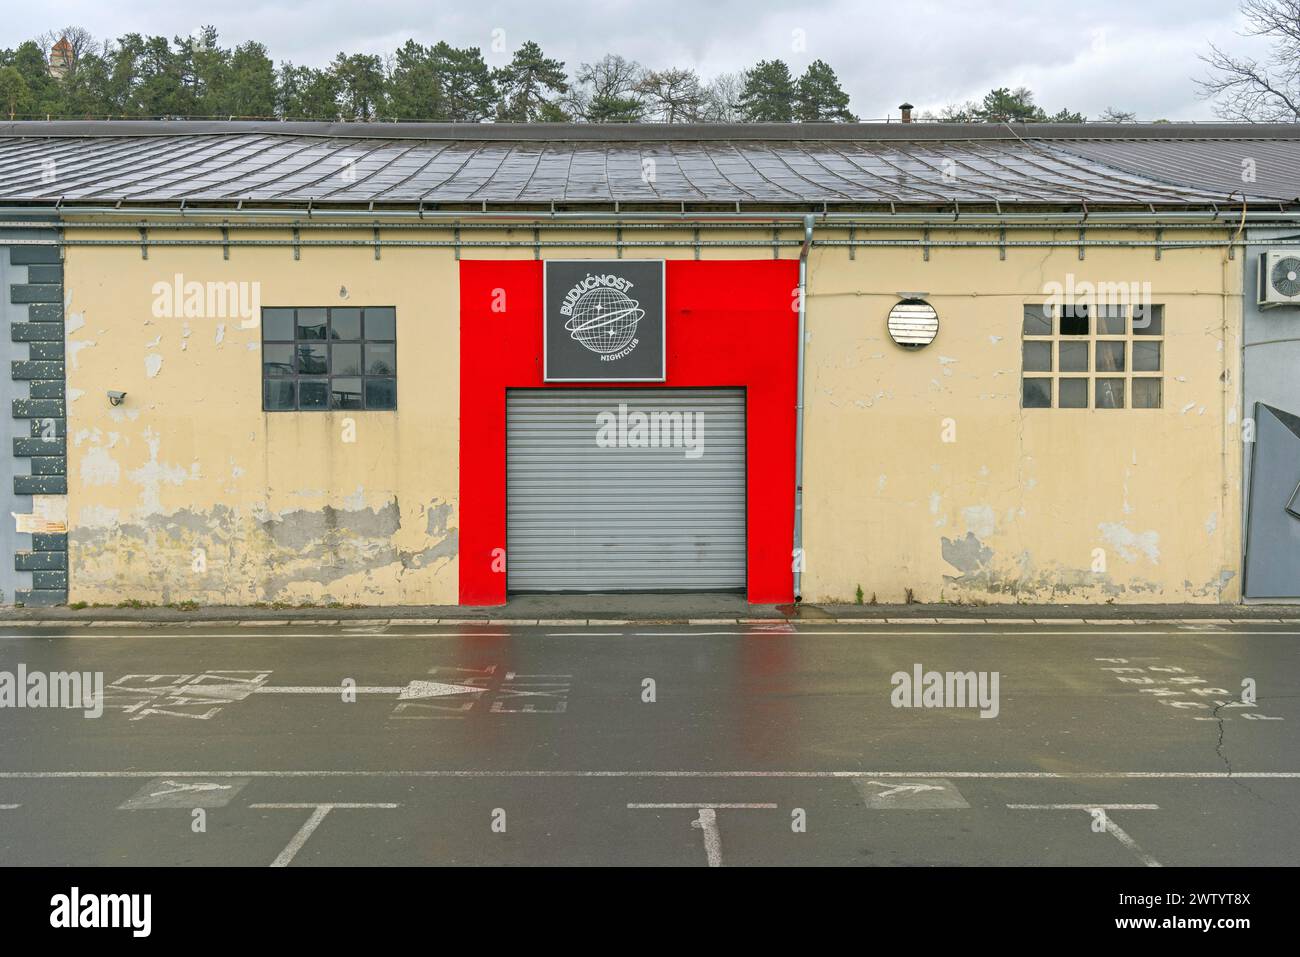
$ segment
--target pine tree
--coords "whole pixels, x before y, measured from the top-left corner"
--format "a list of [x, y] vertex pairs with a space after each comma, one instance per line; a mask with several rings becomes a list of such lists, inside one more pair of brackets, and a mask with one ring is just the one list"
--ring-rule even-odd
[[446, 122], [477, 123], [490, 116], [496, 96], [496, 91], [491, 72], [478, 47], [459, 49], [440, 41], [431, 50], [445, 111], [438, 119]]
[[780, 60], [760, 62], [745, 74], [745, 80], [739, 101], [742, 115], [746, 122], [792, 122], [795, 97], [795, 88], [788, 66]]
[[526, 41], [514, 54], [510, 63], [494, 72], [493, 78], [500, 97], [496, 110], [496, 120], [503, 122], [542, 122], [547, 108], [553, 104], [547, 94], [562, 94], [569, 90], [563, 62], [545, 57], [539, 45], [532, 41]]
[[275, 114], [275, 70], [265, 46], [255, 41], [248, 41], [235, 48], [229, 59], [228, 81], [222, 111], [233, 116], [256, 117], [269, 117]]
[[338, 81], [339, 99], [342, 115], [345, 120], [368, 121], [377, 119], [383, 106], [385, 80], [381, 60], [377, 55], [339, 53], [331, 64], [331, 69]]
[[394, 64], [386, 85], [387, 110], [394, 118], [404, 120], [432, 120], [444, 118], [445, 110], [442, 103], [442, 93], [438, 75], [438, 68], [433, 59], [431, 49], [423, 46], [411, 38], [394, 55]]
[[800, 122], [856, 122], [857, 118], [849, 110], [849, 96], [843, 91], [832, 68], [819, 58], [811, 63], [798, 82], [795, 94], [796, 101], [795, 116]]
[[277, 111], [284, 119], [318, 120], [336, 120], [339, 114], [338, 100], [340, 89], [339, 79], [334, 73], [307, 67], [297, 67], [287, 62], [281, 65], [278, 77]]

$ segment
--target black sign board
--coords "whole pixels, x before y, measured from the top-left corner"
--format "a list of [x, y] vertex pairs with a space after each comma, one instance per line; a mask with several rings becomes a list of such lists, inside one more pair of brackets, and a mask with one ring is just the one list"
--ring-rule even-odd
[[544, 262], [544, 380], [556, 382], [620, 381], [664, 381], [666, 377], [665, 294], [665, 273], [663, 261], [595, 260], [549, 260]]

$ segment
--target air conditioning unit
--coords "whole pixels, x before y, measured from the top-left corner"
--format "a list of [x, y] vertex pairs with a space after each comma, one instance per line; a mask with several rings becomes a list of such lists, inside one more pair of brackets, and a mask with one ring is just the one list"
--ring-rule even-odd
[[1300, 249], [1267, 250], [1260, 253], [1258, 271], [1258, 305], [1268, 308], [1284, 305], [1300, 305]]

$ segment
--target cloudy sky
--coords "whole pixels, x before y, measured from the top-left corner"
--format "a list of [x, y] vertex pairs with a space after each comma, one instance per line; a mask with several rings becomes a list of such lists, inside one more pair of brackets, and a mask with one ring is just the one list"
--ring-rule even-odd
[[[1242, 38], [1236, 0], [981, 0], [927, 0], [796, 2], [777, 0], [534, 0], [527, 2], [396, 0], [222, 0], [216, 4], [197, 0], [47, 0], [37, 3], [10, 3], [0, 30], [0, 46], [11, 47], [44, 31], [76, 23], [105, 38], [133, 32], [171, 36], [187, 34], [203, 23], [215, 24], [226, 46], [254, 38], [266, 43], [274, 60], [320, 66], [338, 52], [388, 53], [408, 38], [482, 48], [491, 66], [506, 62], [509, 49], [530, 38], [571, 68], [614, 51], [649, 66], [692, 66], [705, 76], [747, 68], [759, 59], [784, 58], [796, 72], [817, 57], [832, 64], [852, 99], [852, 109], [865, 119], [886, 116], [906, 99], [926, 110], [974, 98], [997, 86], [1028, 86], [1050, 113], [1065, 107], [1095, 116], [1109, 106], [1136, 112], [1141, 119], [1210, 119], [1210, 106], [1197, 97], [1193, 78], [1204, 74], [1198, 56], [1211, 41], [1228, 49], [1265, 55], [1266, 44]], [[503, 38], [507, 53], [492, 53], [493, 36]]]

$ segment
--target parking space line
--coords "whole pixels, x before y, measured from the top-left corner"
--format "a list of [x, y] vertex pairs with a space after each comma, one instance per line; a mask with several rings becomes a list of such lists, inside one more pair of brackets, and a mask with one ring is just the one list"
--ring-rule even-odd
[[286, 867], [331, 811], [337, 809], [393, 809], [401, 806], [395, 803], [261, 803], [249, 805], [253, 809], [312, 809], [312, 813], [289, 843], [270, 866], [275, 867]]
[[[1159, 806], [1152, 804], [1043, 804], [1039, 805], [1029, 804], [1007, 804], [1008, 809], [1049, 810], [1081, 810], [1094, 815], [1098, 812], [1104, 812], [1112, 810], [1159, 810]], [[1159, 861], [1150, 855], [1107, 814], [1102, 813], [1105, 831], [1113, 836], [1139, 859], [1146, 867], [1162, 867]]]
[[711, 802], [709, 803], [627, 803], [627, 809], [698, 809], [698, 817], [690, 823], [692, 827], [701, 830], [706, 854], [706, 859], [709, 867], [722, 867], [722, 855], [720, 831], [717, 821], [717, 809], [775, 809], [779, 806], [774, 803], [739, 803]]
[[1122, 829], [1107, 815], [1106, 820], [1106, 829], [1110, 833], [1133, 853], [1148, 867], [1161, 867], [1161, 864], [1144, 850]]

